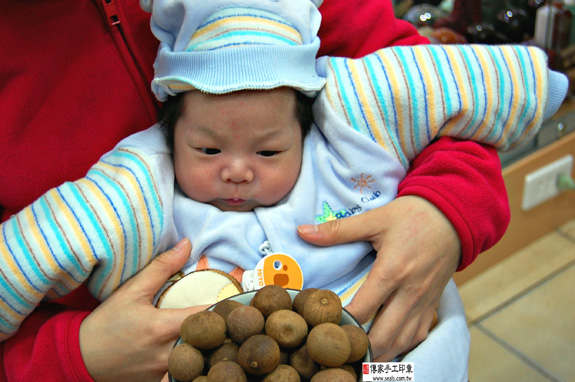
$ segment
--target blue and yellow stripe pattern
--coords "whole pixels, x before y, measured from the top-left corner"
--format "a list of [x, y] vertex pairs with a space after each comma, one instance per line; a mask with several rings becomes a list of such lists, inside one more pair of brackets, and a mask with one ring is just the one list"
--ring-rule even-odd
[[299, 31], [286, 19], [276, 14], [261, 9], [242, 7], [233, 7], [220, 10], [214, 13], [203, 22], [192, 36], [185, 51], [207, 51], [245, 45], [302, 45], [303, 41]]
[[441, 136], [449, 136], [479, 141], [493, 145], [502, 150], [507, 149], [520, 140], [524, 141], [533, 135], [541, 124], [547, 95], [547, 63], [545, 54], [538, 48], [521, 46], [447, 45], [426, 45], [414, 47], [397, 47], [383, 49], [361, 59], [329, 58], [326, 94], [336, 113], [357, 130], [382, 146], [407, 168], [411, 160], [435, 139]]
[[96, 298], [103, 299], [110, 295], [115, 289], [147, 264], [154, 256], [163, 224], [162, 204], [153, 174], [141, 152], [134, 148], [120, 148], [112, 154], [101, 159], [89, 172], [86, 177], [76, 182], [69, 182], [51, 190], [27, 208], [1, 225], [0, 240], [0, 340], [4, 340], [16, 331], [23, 319], [44, 299], [54, 299], [65, 295], [87, 280], [89, 288]]

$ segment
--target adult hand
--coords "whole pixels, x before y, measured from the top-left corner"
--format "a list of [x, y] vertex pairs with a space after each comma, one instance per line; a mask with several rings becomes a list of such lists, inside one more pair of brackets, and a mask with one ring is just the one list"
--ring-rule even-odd
[[80, 328], [80, 344], [82, 356], [88, 372], [96, 382], [160, 381], [163, 376], [166, 381], [167, 361], [171, 348], [178, 337], [181, 323], [189, 315], [206, 308], [208, 306], [199, 306], [183, 309], [156, 309], [152, 302], [153, 298], [169, 277], [181, 269], [190, 255], [191, 247], [189, 240], [184, 239], [170, 250], [158, 256], [145, 268], [125, 283], [85, 319]]
[[403, 196], [386, 205], [362, 214], [317, 225], [298, 227], [299, 236], [311, 243], [324, 246], [354, 241], [369, 241], [378, 253], [372, 269], [364, 283], [346, 308], [363, 324], [377, 313], [369, 334], [375, 361], [381, 362], [389, 361], [413, 348], [427, 337], [442, 292], [459, 264], [461, 249], [459, 239], [451, 223], [433, 204], [418, 196]]

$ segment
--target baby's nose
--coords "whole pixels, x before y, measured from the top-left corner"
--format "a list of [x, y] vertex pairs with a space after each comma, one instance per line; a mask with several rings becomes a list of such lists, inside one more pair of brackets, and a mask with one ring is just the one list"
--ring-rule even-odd
[[235, 159], [227, 166], [226, 166], [222, 172], [222, 179], [226, 182], [241, 183], [245, 182], [250, 183], [254, 178], [254, 173], [248, 161], [241, 159]]

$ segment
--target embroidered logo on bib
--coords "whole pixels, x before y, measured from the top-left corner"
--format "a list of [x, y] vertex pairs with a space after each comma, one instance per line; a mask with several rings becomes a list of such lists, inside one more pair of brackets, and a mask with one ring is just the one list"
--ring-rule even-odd
[[351, 180], [356, 183], [355, 184], [354, 189], [358, 189], [359, 187], [359, 192], [362, 193], [364, 188], [371, 189], [370, 183], [376, 182], [375, 181], [370, 174], [366, 176], [362, 172], [359, 179], [351, 178]]

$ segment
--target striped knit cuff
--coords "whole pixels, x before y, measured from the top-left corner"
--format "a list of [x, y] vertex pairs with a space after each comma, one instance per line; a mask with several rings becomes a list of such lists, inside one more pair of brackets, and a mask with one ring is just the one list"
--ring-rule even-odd
[[549, 78], [548, 98], [546, 106], [544, 113], [543, 120], [546, 120], [555, 114], [559, 108], [562, 104], [567, 94], [569, 83], [568, 78], [563, 74], [557, 71], [549, 70], [548, 80]]

